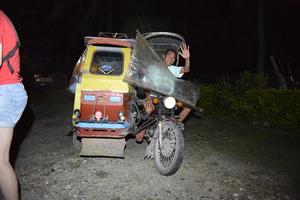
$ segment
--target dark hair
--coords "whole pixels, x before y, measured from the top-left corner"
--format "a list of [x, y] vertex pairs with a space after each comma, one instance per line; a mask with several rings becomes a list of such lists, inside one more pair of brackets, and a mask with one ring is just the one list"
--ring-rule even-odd
[[165, 49], [164, 55], [166, 55], [170, 52], [173, 52], [176, 56], [177, 54], [177, 52], [173, 49], [167, 49], [166, 51]]

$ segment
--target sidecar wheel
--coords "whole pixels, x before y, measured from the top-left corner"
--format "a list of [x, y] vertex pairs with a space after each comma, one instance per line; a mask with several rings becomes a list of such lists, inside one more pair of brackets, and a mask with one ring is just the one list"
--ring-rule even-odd
[[181, 164], [183, 158], [184, 144], [184, 139], [183, 134], [181, 128], [171, 121], [164, 121], [161, 123], [162, 137], [162, 141], [160, 146], [158, 137], [155, 142], [154, 153], [154, 162], [155, 166], [161, 175], [169, 176], [175, 173], [179, 168]]

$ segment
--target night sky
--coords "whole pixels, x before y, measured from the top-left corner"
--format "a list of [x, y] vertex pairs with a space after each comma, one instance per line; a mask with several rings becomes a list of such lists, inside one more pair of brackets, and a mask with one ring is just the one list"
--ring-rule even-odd
[[[125, 32], [131, 37], [135, 37], [136, 29], [142, 33], [156, 31], [166, 31], [175, 32], [183, 35], [190, 46], [191, 54], [191, 66], [192, 72], [190, 76], [199, 79], [206, 74], [234, 74], [246, 70], [256, 71], [258, 61], [258, 35], [257, 31], [258, 11], [258, 0], [215, 0], [181, 1], [181, 3], [174, 1], [154, 0], [150, 1], [132, 0], [121, 1], [95, 0], [84, 1], [74, 0], [43, 1], [35, 0], [0, 0], [0, 7], [12, 20], [19, 34], [22, 46], [23, 61], [33, 71], [42, 70], [47, 73], [54, 72], [62, 72], [68, 74], [72, 71], [74, 64], [84, 49], [83, 37], [89, 35], [95, 35], [99, 32]], [[265, 0], [263, 9], [264, 13], [265, 51], [265, 72], [272, 75], [272, 68], [269, 57], [273, 55], [283, 66], [288, 66], [298, 77], [300, 61], [299, 51], [300, 43], [300, 30], [299, 26], [300, 12], [300, 0]]]

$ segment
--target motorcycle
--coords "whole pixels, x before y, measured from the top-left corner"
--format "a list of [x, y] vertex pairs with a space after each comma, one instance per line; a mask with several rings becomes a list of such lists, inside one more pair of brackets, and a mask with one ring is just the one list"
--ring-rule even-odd
[[[114, 39], [110, 40], [110, 47], [105, 47], [105, 52], [111, 52], [113, 50], [118, 52], [123, 51], [123, 65], [119, 63], [119, 66], [123, 66], [123, 70], [116, 69], [116, 64], [107, 62], [101, 65], [99, 70], [102, 75], [97, 77], [85, 74], [80, 78], [81, 82], [76, 87], [73, 117], [74, 131], [73, 143], [77, 145], [79, 141], [81, 145], [81, 155], [124, 157], [124, 148], [126, 144], [126, 138], [133, 137], [142, 131], [145, 133], [145, 138], [148, 144], [145, 154], [145, 158], [154, 160], [154, 164], [160, 174], [167, 176], [174, 174], [179, 168], [183, 159], [184, 145], [183, 124], [177, 121], [177, 112], [184, 106], [197, 110], [196, 103], [199, 95], [197, 87], [193, 84], [189, 82], [175, 78], [163, 64], [160, 56], [163, 54], [166, 49], [172, 49], [178, 52], [180, 49], [180, 44], [184, 42], [184, 38], [178, 34], [166, 32], [158, 32], [142, 34], [138, 32], [135, 40]], [[96, 56], [95, 52], [90, 53], [87, 49], [85, 57], [88, 62], [82, 63], [87, 69], [82, 71], [93, 73], [92, 69], [86, 70], [93, 66], [91, 57]], [[147, 101], [151, 101], [153, 108], [151, 113], [147, 112], [144, 105]], [[121, 47], [127, 50], [112, 49], [111, 45], [123, 46]], [[89, 85], [85, 80], [90, 82], [97, 80], [99, 84]], [[123, 87], [109, 87], [109, 81], [116, 85], [116, 84]], [[130, 59], [126, 59], [129, 49], [131, 50], [130, 54]], [[105, 80], [100, 89], [100, 81], [105, 78]], [[110, 59], [102, 59], [112, 61], [121, 59], [112, 59], [110, 54]], [[145, 90], [151, 97], [145, 95]], [[96, 49], [89, 46], [87, 48]], [[117, 70], [119, 74], [114, 74]]]
[[[149, 33], [144, 36], [137, 32], [136, 41], [130, 63], [128, 73], [123, 80], [136, 88], [133, 94], [130, 108], [131, 112], [131, 128], [130, 132], [134, 135], [141, 131], [142, 129], [146, 129], [146, 137], [149, 144], [146, 150], [145, 157], [154, 159], [155, 166], [162, 175], [168, 176], [174, 174], [180, 166], [183, 158], [184, 144], [184, 137], [183, 135], [184, 125], [176, 120], [176, 114], [184, 105], [196, 109], [194, 106], [198, 98], [198, 90], [192, 83], [175, 78], [161, 62], [161, 58], [156, 52], [163, 54], [166, 49], [172, 49], [178, 52], [180, 44], [185, 41], [180, 35], [172, 33]], [[138, 91], [139, 87], [152, 93], [152, 103], [154, 106], [154, 110], [149, 117], [145, 110], [144, 103], [138, 103], [144, 98], [139, 98]], [[162, 45], [164, 49], [162, 52]]]

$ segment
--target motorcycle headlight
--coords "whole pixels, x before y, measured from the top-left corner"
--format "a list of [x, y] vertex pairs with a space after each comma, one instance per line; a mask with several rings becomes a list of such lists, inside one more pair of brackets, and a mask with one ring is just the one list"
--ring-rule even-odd
[[172, 97], [168, 97], [164, 99], [163, 102], [164, 105], [167, 109], [171, 109], [175, 107], [176, 103], [176, 102], [175, 98]]

